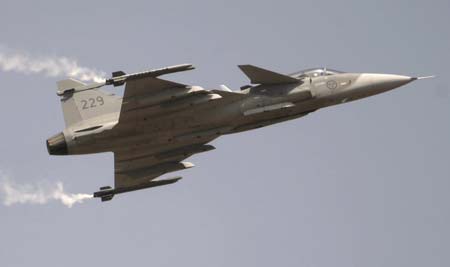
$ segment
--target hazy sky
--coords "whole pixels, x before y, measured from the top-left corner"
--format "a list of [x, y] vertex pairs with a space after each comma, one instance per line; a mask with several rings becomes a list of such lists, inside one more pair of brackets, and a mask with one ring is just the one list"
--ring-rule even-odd
[[[119, 70], [130, 72], [183, 63], [193, 63], [197, 70], [165, 77], [174, 80], [214, 88], [223, 83], [234, 89], [249, 82], [235, 65], [248, 63], [286, 73], [310, 67], [322, 66], [354, 72], [374, 72], [412, 75], [439, 75], [436, 79], [415, 82], [395, 91], [363, 100], [318, 111], [304, 118], [249, 132], [223, 137], [212, 143], [219, 149], [190, 158], [197, 167], [180, 173], [185, 178], [175, 185], [120, 195], [108, 203], [91, 200], [70, 209], [55, 201], [45, 205], [26, 205], [0, 206], [0, 267], [30, 266], [280, 266], [341, 267], [418, 266], [450, 266], [450, 90], [448, 80], [450, 56], [450, 1], [281, 1], [94, 1], [16, 1], [2, 0], [0, 12], [0, 45], [42, 56], [69, 56], [82, 65], [110, 73]], [[49, 157], [45, 145], [45, 139], [61, 130], [64, 125], [55, 86], [57, 78], [0, 71], [0, 119], [1, 123], [0, 172], [17, 183], [63, 182], [69, 192], [91, 193], [101, 186], [114, 184], [112, 154], [65, 157]]]

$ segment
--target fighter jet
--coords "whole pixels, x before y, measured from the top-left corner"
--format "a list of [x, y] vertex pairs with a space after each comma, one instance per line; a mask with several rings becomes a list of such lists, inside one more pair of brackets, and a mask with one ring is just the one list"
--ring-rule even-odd
[[[108, 152], [114, 152], [115, 187], [105, 186], [93, 194], [103, 201], [111, 200], [116, 194], [175, 183], [182, 177], [156, 179], [164, 174], [194, 167], [192, 163], [183, 161], [190, 156], [215, 149], [210, 142], [222, 135], [231, 134], [254, 129], [302, 117], [319, 109], [379, 94], [427, 77], [412, 77], [399, 75], [360, 73], [349, 73], [323, 68], [309, 69], [287, 75], [250, 65], [238, 66], [250, 80], [250, 85], [243, 86], [240, 91], [233, 91], [223, 85], [218, 89], [209, 89], [161, 79], [161, 75], [195, 69], [191, 64], [183, 64], [139, 73], [129, 74], [119, 71], [112, 73], [112, 77], [104, 82], [87, 85], [74, 79], [58, 81], [57, 95], [60, 97], [66, 128], [60, 133], [46, 140], [49, 155], [75, 155]], [[125, 85], [123, 98], [99, 89], [106, 85], [118, 86]]]

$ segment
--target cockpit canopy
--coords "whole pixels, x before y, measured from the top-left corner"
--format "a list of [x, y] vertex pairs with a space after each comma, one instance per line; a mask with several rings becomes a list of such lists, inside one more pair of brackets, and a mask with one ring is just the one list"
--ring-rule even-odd
[[297, 72], [290, 75], [291, 76], [298, 78], [307, 77], [313, 77], [324, 76], [333, 75], [341, 73], [345, 73], [344, 72], [336, 70], [325, 68], [310, 68], [312, 69], [308, 69]]

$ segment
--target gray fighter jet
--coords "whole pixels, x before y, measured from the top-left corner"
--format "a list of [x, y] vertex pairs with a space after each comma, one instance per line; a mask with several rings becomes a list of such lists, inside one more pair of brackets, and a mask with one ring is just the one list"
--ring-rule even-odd
[[[286, 75], [267, 70], [251, 65], [239, 65], [240, 69], [248, 76], [252, 85], [243, 86], [240, 91], [233, 91], [222, 85], [220, 90], [208, 90], [203, 88], [160, 79], [160, 75], [194, 69], [190, 63], [133, 74], [127, 74], [121, 71], [115, 72], [105, 82], [87, 85], [72, 79], [59, 81], [57, 95], [60, 96], [66, 127], [63, 132], [47, 139], [47, 147], [50, 155], [70, 155], [109, 152], [114, 152], [115, 178], [115, 187], [102, 187], [94, 195], [104, 201], [111, 200], [115, 194], [174, 183], [182, 178], [157, 179], [160, 175], [193, 167], [193, 163], [182, 161], [195, 154], [215, 149], [210, 142], [222, 135], [245, 131], [301, 117], [321, 108], [359, 99], [388, 91], [414, 81], [429, 77], [411, 77], [398, 75], [359, 73], [349, 73], [323, 68], [310, 69]], [[107, 85], [119, 86], [125, 84], [125, 88], [123, 98], [100, 90], [100, 87]]]

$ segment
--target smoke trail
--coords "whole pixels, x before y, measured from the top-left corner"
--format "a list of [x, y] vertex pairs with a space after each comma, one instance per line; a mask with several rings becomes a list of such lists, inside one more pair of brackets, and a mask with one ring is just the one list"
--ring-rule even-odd
[[14, 204], [46, 204], [50, 201], [54, 200], [59, 201], [64, 205], [70, 208], [76, 203], [81, 203], [85, 200], [94, 197], [88, 194], [71, 194], [64, 191], [62, 182], [58, 182], [54, 185], [44, 184], [42, 183], [37, 185], [25, 184], [18, 185], [7, 178], [3, 177], [0, 181], [0, 193], [3, 197], [3, 205], [10, 206]]
[[104, 81], [105, 73], [98, 70], [80, 66], [79, 66], [77, 60], [66, 57], [33, 56], [25, 52], [8, 49], [0, 44], [0, 70], [7, 72], [12, 71], [25, 74], [43, 74], [50, 77], [62, 76], [66, 76], [85, 81], [89, 81], [100, 82]]

